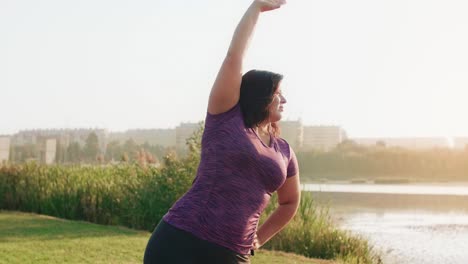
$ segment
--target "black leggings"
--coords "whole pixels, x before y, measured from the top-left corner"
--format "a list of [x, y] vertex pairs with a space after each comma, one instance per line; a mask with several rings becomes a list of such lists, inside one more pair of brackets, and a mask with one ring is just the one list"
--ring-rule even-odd
[[222, 264], [227, 264], [250, 263], [250, 256], [239, 254], [229, 249], [199, 238], [186, 231], [177, 228], [161, 220], [149, 240], [144, 255], [144, 264], [207, 264], [211, 263]]

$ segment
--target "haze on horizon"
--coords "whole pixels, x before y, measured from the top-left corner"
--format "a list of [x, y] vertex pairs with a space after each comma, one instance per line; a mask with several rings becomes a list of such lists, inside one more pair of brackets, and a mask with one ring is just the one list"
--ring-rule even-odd
[[[228, 47], [235, 26], [251, 1], [245, 0], [155, 1], [104, 0], [100, 1], [6, 0], [0, 3], [0, 134], [12, 134], [24, 129], [43, 128], [106, 128], [113, 131], [141, 128], [173, 128], [181, 122], [198, 122], [204, 118], [209, 90]], [[466, 120], [468, 91], [468, 2], [460, 0], [329, 1], [289, 0], [287, 6], [261, 17], [247, 56], [245, 71], [253, 68], [273, 70], [286, 75], [283, 87], [287, 100], [284, 120], [301, 120], [306, 125], [340, 125], [353, 137], [426, 136], [468, 136], [468, 124]]]

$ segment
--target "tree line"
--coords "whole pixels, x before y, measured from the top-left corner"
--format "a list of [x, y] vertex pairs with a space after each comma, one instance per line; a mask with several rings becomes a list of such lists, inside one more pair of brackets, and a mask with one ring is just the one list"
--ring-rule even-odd
[[437, 148], [422, 150], [416, 150], [397, 147], [387, 147], [381, 142], [373, 146], [365, 146], [358, 144], [351, 140], [347, 140], [339, 144], [332, 150], [328, 152], [320, 151], [313, 151], [298, 152], [297, 156], [301, 171], [302, 178], [313, 180], [322, 179], [347, 180], [359, 178], [367, 179], [386, 178], [405, 178], [411, 180], [450, 181], [457, 180], [468, 181], [468, 147], [460, 150], [445, 148]]

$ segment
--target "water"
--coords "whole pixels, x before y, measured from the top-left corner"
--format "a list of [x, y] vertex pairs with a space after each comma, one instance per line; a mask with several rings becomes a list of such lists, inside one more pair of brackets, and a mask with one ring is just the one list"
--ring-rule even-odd
[[406, 185], [398, 184], [305, 184], [303, 189], [308, 191], [335, 192], [358, 193], [376, 193], [399, 194], [420, 194], [443, 195], [457, 195], [468, 196], [468, 184], [464, 183], [445, 183], [443, 184], [404, 184]]
[[303, 186], [303, 189], [313, 191], [317, 201], [329, 203], [332, 216], [342, 228], [363, 236], [381, 253], [385, 264], [440, 264], [468, 264], [468, 184], [459, 184], [448, 183], [438, 185], [432, 184], [388, 185], [358, 184], [311, 184]]
[[398, 211], [384, 212], [376, 210], [366, 212], [341, 215], [341, 227], [361, 235], [369, 240], [381, 253], [384, 263], [393, 264], [436, 264], [443, 263], [464, 264], [468, 263], [468, 214], [452, 213], [443, 214], [427, 212], [410, 212]]

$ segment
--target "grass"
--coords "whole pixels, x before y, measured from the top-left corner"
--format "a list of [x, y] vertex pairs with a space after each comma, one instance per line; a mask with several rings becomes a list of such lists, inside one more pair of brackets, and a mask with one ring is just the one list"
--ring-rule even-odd
[[353, 178], [355, 179], [351, 179], [350, 182], [350, 183], [355, 184], [367, 183], [367, 179], [361, 178]]
[[374, 182], [376, 184], [407, 184], [411, 182], [410, 179], [404, 178], [377, 178], [379, 179], [375, 179]]
[[[138, 231], [120, 227], [99, 225], [81, 221], [72, 221], [41, 215], [7, 211], [0, 211], [0, 257], [0, 263], [7, 263], [11, 264], [18, 263], [142, 263], [143, 253], [150, 235], [150, 232]], [[336, 262], [308, 258], [289, 253], [263, 250], [259, 250], [251, 260], [253, 264], [279, 263], [304, 264], [331, 264]]]

